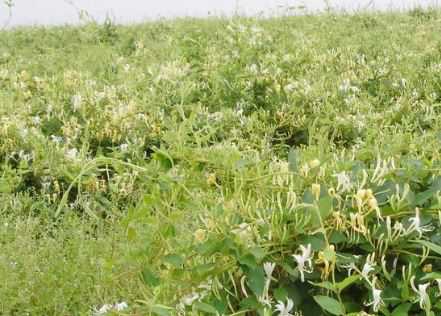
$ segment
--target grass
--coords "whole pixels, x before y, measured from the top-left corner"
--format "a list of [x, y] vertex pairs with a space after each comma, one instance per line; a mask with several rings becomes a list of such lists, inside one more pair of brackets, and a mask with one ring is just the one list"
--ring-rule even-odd
[[[80, 27], [20, 28], [0, 32], [0, 281], [0, 315], [90, 315], [104, 304], [128, 303], [128, 308], [107, 313], [126, 315], [277, 315], [275, 303], [293, 301], [295, 315], [436, 315], [441, 312], [435, 280], [441, 279], [440, 216], [441, 68], [440, 11], [419, 9], [401, 13], [330, 14], [276, 18], [186, 19], [125, 26], [88, 24]], [[298, 257], [303, 254], [312, 271], [302, 271]], [[381, 291], [381, 301], [370, 305], [376, 289]], [[269, 279], [267, 261], [276, 264]], [[310, 244], [313, 258], [300, 249]], [[427, 283], [427, 296], [416, 288]]]

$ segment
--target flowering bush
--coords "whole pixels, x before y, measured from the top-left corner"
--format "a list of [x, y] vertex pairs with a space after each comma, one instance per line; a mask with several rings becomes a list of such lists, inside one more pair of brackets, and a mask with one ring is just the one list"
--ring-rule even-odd
[[440, 148], [441, 62], [438, 11], [415, 11], [405, 13], [299, 16], [265, 20], [252, 18], [162, 21], [133, 26], [115, 26], [109, 20], [103, 25], [91, 23], [80, 27], [24, 28], [0, 32], [0, 238], [2, 249], [0, 257], [0, 315], [101, 315], [120, 312], [125, 315], [369, 315], [441, 315], [441, 177]]

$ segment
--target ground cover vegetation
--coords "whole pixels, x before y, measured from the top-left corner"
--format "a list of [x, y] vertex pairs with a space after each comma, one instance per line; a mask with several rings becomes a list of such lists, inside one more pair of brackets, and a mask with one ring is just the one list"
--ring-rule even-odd
[[248, 18], [185, 19], [124, 26], [91, 23], [78, 27], [19, 28], [0, 32], [0, 314], [5, 315], [322, 315], [441, 315], [441, 178], [440, 171], [441, 119], [441, 14], [434, 10], [415, 10], [402, 13], [327, 14], [266, 19]]

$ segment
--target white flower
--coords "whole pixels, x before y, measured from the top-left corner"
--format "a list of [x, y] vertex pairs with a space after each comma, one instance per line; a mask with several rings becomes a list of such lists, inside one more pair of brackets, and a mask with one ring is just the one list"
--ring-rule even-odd
[[275, 307], [277, 312], [278, 311], [279, 312], [279, 316], [292, 316], [294, 315], [289, 312], [293, 309], [294, 305], [294, 302], [290, 299], [288, 297], [287, 302], [286, 306], [282, 301], [278, 301], [278, 305], [277, 303]]
[[437, 297], [441, 296], [441, 279], [437, 279], [435, 280], [436, 282], [438, 287], [439, 293], [438, 292]]
[[194, 292], [190, 294], [185, 296], [181, 299], [181, 301], [184, 305], [191, 306], [195, 300], [199, 299], [199, 294], [198, 294]]
[[124, 143], [120, 145], [119, 148], [122, 152], [124, 152], [128, 150], [129, 145], [126, 143]]
[[361, 274], [363, 278], [368, 279], [369, 274], [370, 272], [374, 271], [374, 266], [376, 265], [374, 257], [375, 255], [373, 252], [372, 254], [367, 256], [366, 261], [363, 267]]
[[337, 185], [337, 191], [344, 192], [349, 191], [352, 187], [352, 185], [350, 177], [344, 171], [334, 175], [337, 179], [338, 184]]
[[78, 155], [78, 150], [75, 148], [73, 148], [66, 151], [66, 157], [71, 160], [76, 160]]
[[428, 232], [433, 230], [433, 227], [430, 225], [425, 225], [421, 226], [421, 221], [419, 212], [419, 208], [416, 208], [415, 212], [416, 212], [415, 216], [409, 219], [409, 220], [411, 223], [407, 230], [407, 232], [408, 234], [414, 232], [414, 231], [418, 232], [420, 238], [421, 238], [424, 232]]
[[304, 272], [311, 273], [312, 273], [313, 269], [312, 263], [313, 255], [311, 249], [311, 244], [307, 244], [309, 245], [306, 247], [302, 245], [300, 245], [300, 249], [302, 253], [301, 255], [293, 255], [293, 256], [296, 261], [298, 265], [298, 269], [301, 275], [301, 281], [304, 282]]
[[265, 263], [264, 264], [264, 270], [266, 275], [268, 279], [271, 279], [272, 277], [272, 275], [276, 265], [275, 263], [267, 262]]
[[424, 310], [429, 309], [431, 305], [430, 298], [427, 293], [427, 289], [430, 285], [430, 283], [427, 283], [418, 285], [418, 290], [416, 287], [414, 282], [415, 278], [413, 275], [410, 281], [413, 290], [418, 296], [418, 297], [420, 308]]
[[100, 309], [96, 310], [95, 311], [93, 314], [94, 316], [98, 316], [107, 314], [108, 312], [115, 311], [122, 311], [128, 308], [128, 304], [125, 302], [122, 302], [118, 303], [113, 304], [115, 305], [109, 304], [104, 304]]
[[372, 284], [372, 293], [373, 299], [371, 302], [365, 303], [365, 306], [373, 306], [373, 310], [376, 314], [377, 313], [379, 309], [384, 303], [384, 302], [381, 297], [382, 290], [377, 289], [375, 288], [375, 284]]
[[368, 262], [366, 262], [363, 267], [362, 272], [363, 273], [361, 273], [364, 278], [367, 279], [370, 272], [374, 271], [374, 269], [373, 265], [372, 265]]
[[71, 100], [73, 108], [74, 111], [78, 111], [81, 107], [82, 101], [82, 96], [78, 94], [73, 96], [72, 95], [72, 100]]
[[63, 140], [63, 138], [59, 136], [51, 135], [50, 137], [53, 142], [57, 144], [60, 144]]
[[94, 316], [104, 315], [109, 312], [111, 311], [113, 306], [110, 304], [104, 304], [101, 308], [95, 311]]
[[117, 311], [123, 311], [123, 310], [128, 308], [128, 304], [125, 302], [120, 302], [122, 303], [117, 303], [114, 305], [114, 309]]

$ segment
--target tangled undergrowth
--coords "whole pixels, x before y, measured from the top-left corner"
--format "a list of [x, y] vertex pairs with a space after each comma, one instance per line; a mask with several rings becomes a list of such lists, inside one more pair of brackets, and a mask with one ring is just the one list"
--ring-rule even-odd
[[441, 40], [439, 36], [440, 12], [416, 10], [404, 13], [300, 16], [264, 20], [246, 18], [166, 21], [130, 26], [88, 24], [81, 27], [24, 28], [0, 32], [0, 243], [0, 311], [1, 315], [240, 315], [344, 315], [441, 315], [441, 158]]

